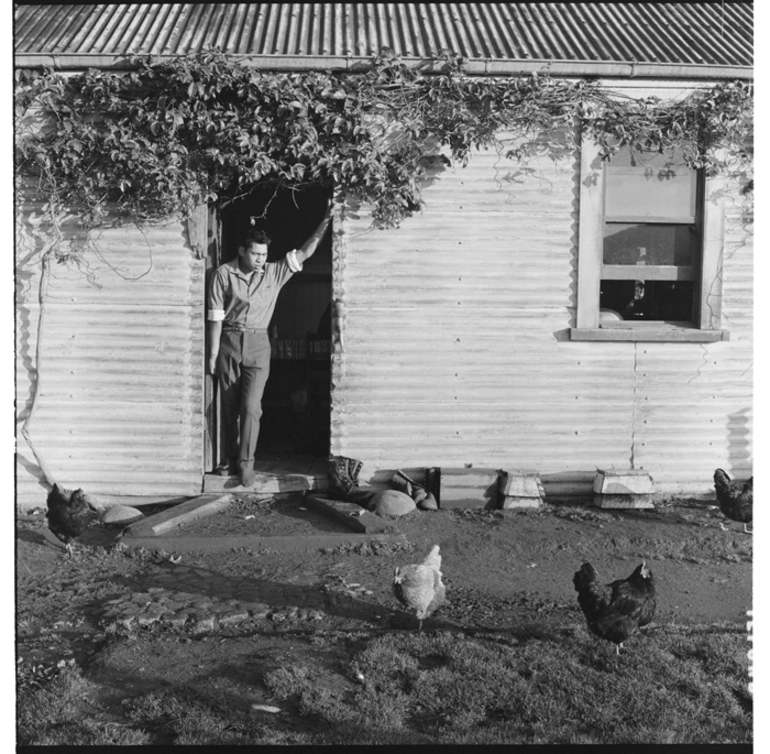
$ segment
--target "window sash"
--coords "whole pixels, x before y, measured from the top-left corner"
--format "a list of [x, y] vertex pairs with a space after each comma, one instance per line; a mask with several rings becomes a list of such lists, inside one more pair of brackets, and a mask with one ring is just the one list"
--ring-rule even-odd
[[665, 217], [657, 216], [627, 215], [612, 215], [606, 214], [604, 218], [604, 223], [649, 224], [686, 225], [692, 225], [696, 223], [697, 219], [696, 215], [688, 216]]
[[[599, 295], [603, 269], [604, 207], [605, 172], [598, 145], [587, 139], [582, 145], [580, 163], [580, 194], [577, 263], [576, 310], [576, 330], [599, 331]], [[683, 323], [682, 328], [688, 330], [721, 330], [721, 277], [718, 273], [721, 264], [724, 241], [724, 195], [725, 179], [721, 176], [705, 176], [699, 196], [701, 237], [699, 266], [692, 268], [696, 287], [695, 315], [693, 323]], [[622, 326], [626, 329], [671, 324], [660, 321], [623, 321]], [[632, 267], [634, 279], [642, 279], [655, 266], [645, 266], [643, 274], [638, 267]], [[648, 218], [637, 217], [638, 222], [649, 222]], [[577, 332], [574, 339], [581, 339]]]
[[[605, 175], [613, 179], [613, 191], [605, 196], [604, 206], [607, 216], [638, 215], [645, 217], [661, 217], [672, 218], [676, 215], [693, 217], [698, 214], [699, 177], [697, 173], [686, 168], [683, 162], [671, 167], [664, 166], [665, 158], [656, 155], [650, 157], [649, 162], [636, 165], [616, 165], [614, 160], [605, 164]], [[626, 156], [622, 153], [615, 158], [622, 162]]]
[[632, 265], [612, 265], [602, 264], [600, 279], [609, 280], [646, 280], [669, 281], [692, 281], [698, 278], [695, 266], [655, 265], [636, 266]]

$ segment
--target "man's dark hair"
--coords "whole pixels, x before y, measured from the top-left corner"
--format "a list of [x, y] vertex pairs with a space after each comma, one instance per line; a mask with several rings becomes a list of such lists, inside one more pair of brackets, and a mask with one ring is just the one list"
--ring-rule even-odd
[[265, 230], [259, 229], [250, 232], [246, 237], [244, 244], [244, 248], [247, 248], [252, 243], [269, 245], [272, 240]]

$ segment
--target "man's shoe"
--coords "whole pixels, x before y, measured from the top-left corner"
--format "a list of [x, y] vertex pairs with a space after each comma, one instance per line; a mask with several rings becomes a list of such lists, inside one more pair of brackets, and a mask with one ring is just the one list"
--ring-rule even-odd
[[237, 476], [239, 473], [239, 467], [237, 463], [233, 462], [223, 462], [214, 469], [213, 473], [220, 476]]
[[245, 487], [251, 487], [255, 481], [256, 476], [253, 467], [253, 463], [243, 462], [239, 464], [239, 473], [241, 485]]

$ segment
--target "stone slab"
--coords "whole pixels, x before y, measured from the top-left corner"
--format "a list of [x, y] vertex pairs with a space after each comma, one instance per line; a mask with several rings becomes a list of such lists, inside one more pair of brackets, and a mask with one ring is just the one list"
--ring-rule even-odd
[[595, 494], [593, 498], [593, 506], [606, 509], [654, 509], [653, 494], [624, 495], [619, 494]]
[[204, 494], [137, 522], [126, 527], [123, 531], [123, 537], [140, 537], [157, 536], [168, 532], [183, 522], [188, 522], [211, 515], [228, 507], [233, 499], [229, 494]]
[[392, 522], [384, 520], [378, 516], [366, 510], [359, 505], [342, 501], [337, 501], [324, 496], [311, 494], [306, 496], [305, 500], [308, 506], [339, 521], [352, 530], [363, 533], [375, 533], [382, 532], [386, 529], [393, 526]]

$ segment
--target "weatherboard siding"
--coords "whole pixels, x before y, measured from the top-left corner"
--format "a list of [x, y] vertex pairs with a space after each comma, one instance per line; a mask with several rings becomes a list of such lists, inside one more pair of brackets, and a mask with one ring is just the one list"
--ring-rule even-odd
[[[52, 264], [46, 302], [41, 358], [42, 372], [41, 391], [30, 430], [31, 437], [58, 482], [67, 487], [82, 487], [91, 494], [154, 495], [199, 493], [202, 475], [203, 266], [190, 249], [182, 223], [173, 221], [164, 227], [110, 229], [94, 234], [80, 264]], [[35, 372], [40, 264], [26, 225], [17, 237], [18, 257], [25, 258], [17, 275], [17, 415], [24, 418], [30, 409]], [[17, 500], [22, 507], [44, 504], [46, 491], [41, 473], [22, 434], [18, 431]], [[73, 228], [64, 226], [64, 245], [73, 237]]]

